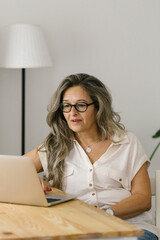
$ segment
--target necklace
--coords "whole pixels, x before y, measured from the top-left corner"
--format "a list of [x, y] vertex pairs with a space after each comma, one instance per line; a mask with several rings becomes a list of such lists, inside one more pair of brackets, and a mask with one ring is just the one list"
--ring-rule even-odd
[[97, 140], [93, 142], [89, 145], [86, 147], [86, 152], [90, 153], [92, 150], [90, 147], [96, 143], [101, 139], [99, 137]]

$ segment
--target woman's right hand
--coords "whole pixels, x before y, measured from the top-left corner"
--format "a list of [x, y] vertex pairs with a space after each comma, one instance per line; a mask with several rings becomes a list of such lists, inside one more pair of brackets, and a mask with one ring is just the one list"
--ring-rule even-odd
[[43, 179], [44, 178], [39, 177], [40, 182], [45, 194], [47, 193], [45, 192], [52, 191], [52, 188], [45, 183]]

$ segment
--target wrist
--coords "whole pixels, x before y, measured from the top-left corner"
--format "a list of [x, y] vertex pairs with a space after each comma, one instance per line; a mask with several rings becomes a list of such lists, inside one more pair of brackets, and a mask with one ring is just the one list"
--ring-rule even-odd
[[106, 213], [111, 214], [109, 215], [115, 216], [115, 215], [114, 211], [110, 208], [108, 208], [104, 211], [106, 211]]

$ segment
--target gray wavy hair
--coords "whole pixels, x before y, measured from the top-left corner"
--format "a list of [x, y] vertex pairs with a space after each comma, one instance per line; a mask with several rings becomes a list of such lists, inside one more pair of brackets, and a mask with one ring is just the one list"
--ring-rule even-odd
[[104, 84], [98, 79], [93, 76], [83, 73], [78, 74], [74, 74], [67, 77], [62, 81], [57, 90], [53, 96], [49, 105], [48, 104], [48, 109], [47, 122], [51, 130], [50, 134], [46, 138], [42, 147], [44, 147], [46, 151], [47, 155], [48, 167], [48, 173], [47, 181], [52, 180], [53, 186], [61, 189], [62, 187], [63, 172], [64, 166], [64, 161], [66, 157], [69, 153], [73, 146], [74, 132], [69, 128], [67, 123], [60, 108], [60, 103], [62, 102], [64, 93], [68, 88], [76, 86], [80, 86], [86, 91], [87, 91], [92, 100], [95, 102], [95, 106], [97, 109], [97, 114], [96, 116], [97, 124], [102, 139], [112, 139], [115, 133], [119, 135], [125, 132], [125, 128], [120, 122], [120, 118], [119, 114], [113, 111], [112, 106], [112, 99], [110, 94], [108, 90]]

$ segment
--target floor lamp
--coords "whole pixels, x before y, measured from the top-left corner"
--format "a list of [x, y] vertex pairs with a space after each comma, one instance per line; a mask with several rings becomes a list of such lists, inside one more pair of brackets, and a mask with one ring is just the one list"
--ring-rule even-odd
[[0, 68], [16, 68], [21, 69], [22, 73], [21, 77], [22, 85], [22, 107], [21, 112], [22, 116], [21, 129], [21, 154], [23, 155], [25, 152], [25, 68], [33, 68], [48, 67], [52, 66], [52, 62], [50, 57], [49, 52], [42, 33], [39, 25], [23, 24], [11, 24], [3, 27], [0, 33]]

